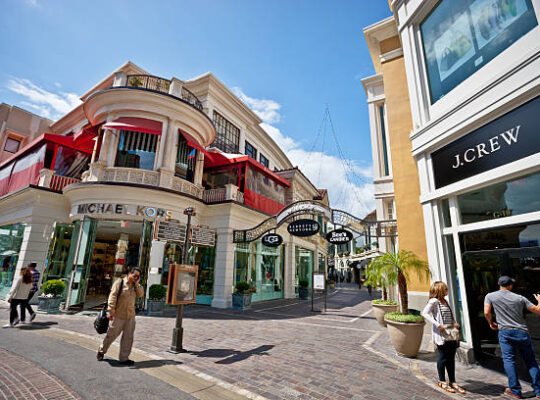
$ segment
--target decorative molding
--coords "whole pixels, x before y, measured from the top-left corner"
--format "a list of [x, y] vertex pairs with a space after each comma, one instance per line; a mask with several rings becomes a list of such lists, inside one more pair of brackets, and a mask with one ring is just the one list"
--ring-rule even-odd
[[382, 54], [379, 56], [381, 63], [383, 63], [394, 59], [403, 56], [403, 51], [402, 47], [397, 49], [393, 50], [386, 53]]

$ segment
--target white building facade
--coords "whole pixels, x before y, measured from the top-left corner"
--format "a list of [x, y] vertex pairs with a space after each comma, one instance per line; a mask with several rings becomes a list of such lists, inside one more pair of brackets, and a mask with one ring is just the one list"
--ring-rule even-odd
[[[483, 298], [488, 292], [497, 290], [497, 278], [502, 274], [517, 278], [515, 290], [532, 299], [532, 293], [540, 287], [540, 29], [540, 0], [497, 1], [487, 0], [396, 0], [392, 3], [403, 47], [414, 127], [411, 133], [412, 151], [418, 166], [429, 263], [433, 279], [447, 282], [450, 289], [450, 298], [463, 327], [464, 337], [462, 349], [468, 350], [468, 360], [501, 362], [496, 332], [490, 330], [483, 317]], [[529, 314], [527, 320], [532, 332], [538, 332], [539, 326]], [[536, 338], [535, 348], [540, 348]]]

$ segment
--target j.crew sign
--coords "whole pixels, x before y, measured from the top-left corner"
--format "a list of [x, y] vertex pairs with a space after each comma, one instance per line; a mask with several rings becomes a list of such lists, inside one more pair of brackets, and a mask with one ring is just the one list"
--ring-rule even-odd
[[432, 159], [436, 189], [458, 181], [534, 154], [540, 151], [540, 97], [537, 97], [494, 121], [474, 131], [460, 139], [432, 153]]

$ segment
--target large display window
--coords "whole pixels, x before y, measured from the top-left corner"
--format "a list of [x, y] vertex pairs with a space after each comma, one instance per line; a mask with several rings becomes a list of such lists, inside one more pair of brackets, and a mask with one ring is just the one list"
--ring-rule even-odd
[[300, 279], [307, 279], [309, 283], [309, 288], [313, 287], [312, 286], [312, 275], [314, 268], [314, 252], [310, 250], [297, 246], [295, 248], [295, 262], [296, 270], [295, 268], [296, 287], [295, 289], [297, 292]]
[[498, 55], [533, 28], [538, 25], [534, 10], [530, 0], [442, 0], [425, 20], [420, 25], [430, 91], [431, 103], [434, 103]]
[[540, 210], [540, 171], [533, 174], [499, 183], [492, 185], [457, 196], [462, 224], [501, 218], [538, 211]]
[[115, 164], [116, 167], [122, 167], [143, 169], [150, 170], [154, 170], [154, 165], [157, 146], [159, 136], [157, 135], [147, 133], [130, 131], [121, 131], [119, 139]]
[[0, 297], [5, 298], [10, 291], [13, 281], [23, 237], [24, 231], [26, 225], [21, 223], [0, 226]]

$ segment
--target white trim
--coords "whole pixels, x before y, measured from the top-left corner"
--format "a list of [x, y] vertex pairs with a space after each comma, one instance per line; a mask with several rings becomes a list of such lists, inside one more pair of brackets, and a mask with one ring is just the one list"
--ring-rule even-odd
[[393, 50], [390, 51], [379, 56], [381, 63], [389, 61], [399, 57], [403, 56], [403, 50], [400, 46], [400, 48]]

